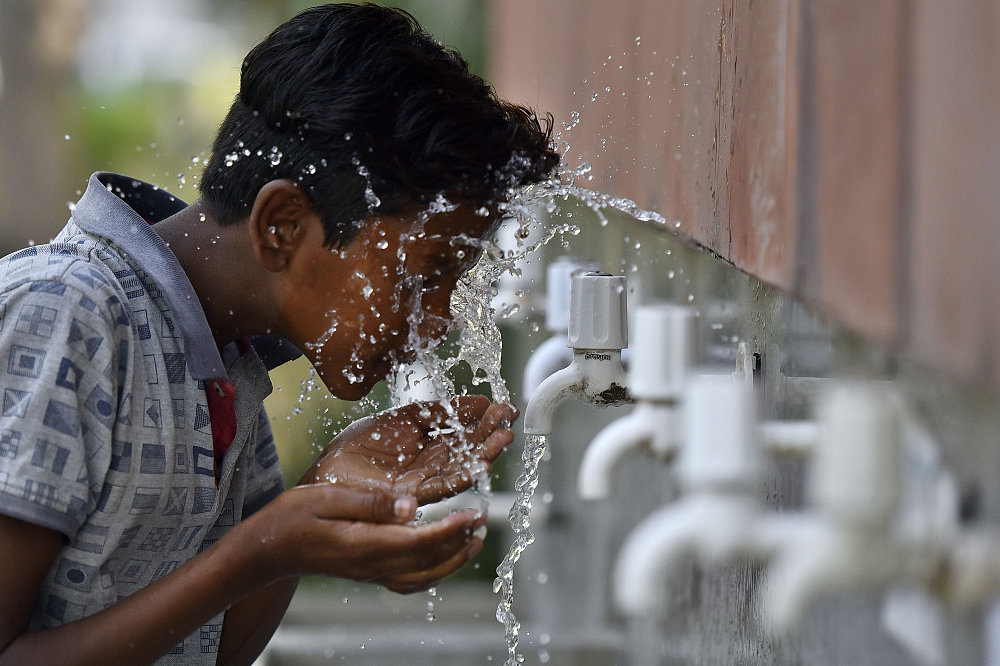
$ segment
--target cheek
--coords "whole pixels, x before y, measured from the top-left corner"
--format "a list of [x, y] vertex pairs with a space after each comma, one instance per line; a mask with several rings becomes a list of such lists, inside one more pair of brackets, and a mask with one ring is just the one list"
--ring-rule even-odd
[[450, 309], [452, 289], [441, 289], [426, 295], [422, 303], [418, 332], [421, 338], [428, 340], [439, 341], [446, 337], [451, 325], [451, 309]]

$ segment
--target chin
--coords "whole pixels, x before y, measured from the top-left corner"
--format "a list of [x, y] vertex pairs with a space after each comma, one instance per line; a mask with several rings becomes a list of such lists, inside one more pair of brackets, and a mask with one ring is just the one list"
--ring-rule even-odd
[[373, 364], [374, 368], [365, 370], [362, 380], [358, 382], [351, 382], [343, 375], [338, 373], [335, 381], [329, 383], [321, 376], [328, 389], [333, 396], [339, 399], [354, 401], [360, 400], [367, 396], [377, 383], [388, 377], [392, 370], [392, 364], [386, 361]]
[[349, 401], [357, 401], [362, 399], [368, 395], [373, 385], [363, 381], [362, 383], [352, 384], [331, 392], [336, 398]]

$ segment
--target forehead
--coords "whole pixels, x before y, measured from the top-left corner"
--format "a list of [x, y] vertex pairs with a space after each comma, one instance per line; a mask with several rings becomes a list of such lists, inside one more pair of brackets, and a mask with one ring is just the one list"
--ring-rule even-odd
[[430, 214], [421, 226], [428, 238], [460, 239], [473, 240], [484, 240], [494, 232], [499, 224], [499, 216], [495, 208], [489, 207], [476, 208], [462, 204], [453, 210]]
[[375, 237], [399, 242], [409, 252], [424, 250], [431, 252], [446, 252], [448, 247], [466, 249], [480, 246], [482, 240], [488, 240], [499, 226], [500, 218], [495, 209], [486, 207], [478, 209], [463, 205], [451, 210], [432, 213], [398, 217], [378, 218], [366, 229], [369, 233], [359, 234], [370, 239]]

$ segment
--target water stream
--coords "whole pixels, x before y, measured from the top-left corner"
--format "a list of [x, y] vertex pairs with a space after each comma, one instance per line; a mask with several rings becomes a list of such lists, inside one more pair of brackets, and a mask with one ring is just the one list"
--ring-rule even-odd
[[535, 540], [530, 528], [530, 516], [533, 495], [538, 483], [538, 468], [545, 451], [546, 443], [545, 436], [533, 435], [526, 438], [522, 459], [524, 470], [515, 483], [516, 499], [509, 512], [509, 518], [514, 534], [514, 538], [507, 554], [497, 569], [497, 576], [493, 585], [493, 591], [502, 595], [496, 614], [497, 620], [504, 624], [508, 653], [507, 666], [513, 666], [523, 662], [523, 656], [517, 652], [520, 628], [520, 624], [512, 610], [514, 589], [514, 567], [524, 550]]

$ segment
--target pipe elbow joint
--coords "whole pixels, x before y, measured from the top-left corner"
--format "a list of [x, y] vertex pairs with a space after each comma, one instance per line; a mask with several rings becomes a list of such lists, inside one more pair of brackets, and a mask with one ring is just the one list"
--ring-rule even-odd
[[572, 349], [568, 346], [565, 334], [556, 334], [549, 338], [539, 345], [531, 355], [525, 365], [523, 381], [523, 395], [532, 396], [544, 380], [556, 372], [568, 366], [572, 361], [573, 354]]
[[564, 401], [582, 389], [583, 379], [575, 363], [570, 366], [556, 372], [545, 379], [532, 394], [525, 409], [524, 422], [524, 434], [529, 435], [549, 435], [552, 430], [552, 419], [555, 409]]
[[599, 406], [608, 406], [631, 401], [625, 382], [625, 372], [621, 365], [621, 350], [574, 350], [574, 358], [569, 366], [551, 375], [540, 384], [529, 400], [525, 410], [524, 431], [526, 435], [549, 435], [552, 429], [552, 419], [555, 409], [568, 398]]
[[682, 558], [695, 549], [699, 531], [705, 527], [700, 522], [700, 517], [680, 506], [669, 506], [659, 510], [642, 521], [627, 537], [618, 556], [614, 574], [615, 585], [614, 594], [616, 603], [623, 612], [634, 617], [648, 616], [655, 613], [665, 589], [668, 576]]
[[583, 500], [598, 500], [610, 498], [614, 491], [616, 473], [623, 459], [631, 452], [646, 447], [655, 455], [669, 459], [676, 450], [677, 444], [672, 421], [674, 410], [641, 402], [632, 413], [611, 423], [599, 432], [588, 447], [581, 462], [578, 478], [578, 491]]
[[820, 597], [835, 590], [858, 590], [873, 591], [882, 589], [893, 581], [907, 579], [905, 553], [891, 537], [856, 533], [822, 525], [812, 525], [813, 529], [779, 551], [772, 566], [771, 585], [765, 615], [776, 633], [786, 633], [795, 631], [811, 605]]
[[665, 591], [669, 574], [684, 557], [693, 554], [706, 561], [713, 562], [725, 561], [737, 555], [755, 556], [756, 547], [753, 536], [756, 513], [752, 501], [740, 496], [707, 494], [692, 496], [654, 512], [634, 529], [623, 544], [615, 569], [615, 600], [622, 611], [633, 616], [642, 616], [654, 613]]

